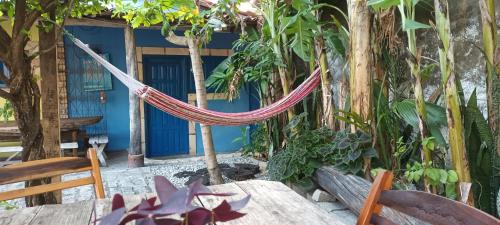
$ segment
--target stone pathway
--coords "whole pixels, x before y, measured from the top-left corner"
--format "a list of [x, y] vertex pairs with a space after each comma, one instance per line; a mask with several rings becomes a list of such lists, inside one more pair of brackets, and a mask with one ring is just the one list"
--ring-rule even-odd
[[[153, 176], [158, 175], [164, 176], [178, 187], [182, 187], [189, 178], [178, 178], [173, 176], [175, 173], [186, 170], [193, 171], [206, 167], [203, 157], [168, 158], [162, 159], [145, 159], [145, 167], [131, 169], [127, 167], [127, 152], [114, 152], [109, 154], [108, 167], [101, 167], [101, 171], [106, 197], [111, 197], [117, 193], [124, 195], [133, 195], [143, 193], [151, 193], [155, 191], [154, 187]], [[63, 203], [69, 203], [86, 200], [94, 198], [94, 191], [91, 185], [84, 186], [63, 190]], [[247, 157], [243, 157], [237, 152], [232, 154], [218, 154], [218, 163], [225, 163], [232, 165], [235, 163], [243, 163], [258, 164], [257, 160]], [[0, 186], [0, 192], [3, 191], [22, 188], [25, 183], [17, 183]], [[75, 174], [63, 175], [62, 180], [71, 180], [89, 176], [89, 172]], [[24, 199], [17, 199], [8, 202], [19, 207], [24, 207]], [[266, 179], [264, 176], [259, 179]], [[226, 177], [226, 181], [230, 181]]]
[[[172, 176], [176, 173], [182, 171], [194, 171], [206, 167], [203, 157], [168, 158], [160, 159], [145, 159], [145, 167], [129, 169], [127, 165], [127, 152], [115, 152], [109, 154], [108, 167], [101, 167], [101, 171], [106, 197], [111, 197], [117, 193], [124, 195], [134, 195], [144, 193], [151, 193], [155, 191], [153, 177], [157, 175], [165, 176], [169, 180], [178, 187], [182, 187], [189, 178], [179, 178]], [[86, 200], [94, 198], [94, 191], [91, 185], [84, 186], [63, 190], [63, 203], [69, 203]], [[339, 202], [313, 202], [321, 208], [329, 212], [346, 219], [347, 224], [355, 224], [357, 218], [352, 212]], [[219, 163], [225, 163], [233, 166], [234, 163], [246, 163], [259, 165], [259, 161], [249, 157], [244, 157], [237, 153], [231, 154], [218, 154], [217, 158]], [[23, 188], [24, 183], [17, 183], [0, 186], [0, 192], [8, 190]], [[88, 171], [87, 173], [82, 173], [65, 175], [61, 178], [64, 180], [69, 180], [81, 178], [89, 175]], [[7, 202], [18, 207], [24, 207], [24, 199], [18, 199]], [[267, 174], [257, 174], [257, 179], [268, 179]], [[232, 182], [226, 178], [226, 182]], [[0, 206], [0, 211], [3, 210]]]

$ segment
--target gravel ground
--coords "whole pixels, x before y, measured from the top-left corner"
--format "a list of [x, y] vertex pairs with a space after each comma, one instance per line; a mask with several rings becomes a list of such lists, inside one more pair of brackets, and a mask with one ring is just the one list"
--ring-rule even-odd
[[[108, 167], [101, 167], [101, 171], [106, 197], [110, 197], [117, 193], [124, 195], [135, 195], [145, 193], [150, 193], [155, 191], [153, 177], [157, 175], [165, 176], [168, 179], [177, 187], [183, 187], [188, 178], [180, 178], [174, 177], [174, 174], [183, 171], [195, 171], [206, 167], [203, 157], [166, 158], [164, 159], [145, 159], [145, 167], [137, 168], [128, 168], [127, 161], [127, 152], [114, 152], [109, 154]], [[87, 200], [94, 198], [94, 189], [89, 185], [63, 190], [63, 203], [69, 203]], [[237, 153], [230, 154], [217, 154], [218, 163], [225, 163], [233, 167], [235, 163], [245, 163], [258, 165], [259, 161], [249, 157], [244, 157]], [[0, 185], [0, 192], [10, 190], [19, 189], [24, 187], [24, 183], [13, 183], [15, 184]], [[62, 180], [71, 180], [85, 177], [90, 174], [87, 172], [74, 174], [64, 175]], [[24, 198], [8, 201], [11, 204], [17, 207], [24, 207]], [[257, 179], [268, 179], [264, 174], [257, 174]], [[225, 182], [234, 182], [225, 177]], [[0, 211], [4, 208], [0, 206]]]
[[[206, 168], [206, 164], [203, 157], [196, 157], [194, 158], [183, 159], [165, 160], [165, 164], [158, 165], [154, 165], [155, 163], [151, 160], [153, 165], [150, 166], [151, 173], [154, 175], [159, 175], [164, 176], [175, 185], [178, 187], [182, 187], [189, 178], [178, 178], [173, 175], [177, 173], [183, 171], [195, 171], [199, 169]], [[218, 163], [222, 164], [223, 163], [233, 166], [236, 163], [244, 163], [258, 165], [258, 161], [252, 158], [248, 157], [244, 157], [237, 153], [235, 154], [231, 154], [218, 156]], [[267, 174], [260, 173], [256, 175], [256, 179], [263, 179], [268, 180]], [[224, 176], [223, 177], [226, 183], [233, 181], [228, 178]]]

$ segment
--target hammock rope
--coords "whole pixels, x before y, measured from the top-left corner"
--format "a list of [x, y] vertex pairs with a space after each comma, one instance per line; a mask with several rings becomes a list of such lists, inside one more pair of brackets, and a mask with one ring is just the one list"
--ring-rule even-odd
[[216, 125], [233, 126], [251, 124], [268, 119], [281, 113], [292, 107], [298, 103], [315, 89], [320, 82], [320, 68], [316, 69], [305, 81], [294, 90], [280, 100], [268, 106], [253, 111], [234, 113], [228, 113], [215, 111], [206, 109], [202, 109], [174, 98], [146, 85], [131, 77], [110, 63], [92, 50], [85, 44], [70, 34], [66, 33], [71, 41], [77, 46], [87, 53], [95, 60], [105, 68], [134, 93], [146, 102], [159, 109], [174, 116], [190, 121], [208, 125]]

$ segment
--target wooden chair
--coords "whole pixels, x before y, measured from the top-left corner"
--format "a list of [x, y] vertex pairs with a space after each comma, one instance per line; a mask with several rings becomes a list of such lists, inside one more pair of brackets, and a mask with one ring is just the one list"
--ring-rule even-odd
[[0, 201], [14, 199], [53, 191], [66, 189], [84, 185], [93, 184], [97, 199], [101, 199], [105, 197], [98, 160], [95, 149], [89, 149], [88, 154], [88, 158], [68, 157], [53, 158], [26, 162], [15, 164], [0, 168], [0, 185], [13, 183], [30, 180], [50, 177], [79, 172], [90, 171], [91, 175], [88, 177], [67, 181], [58, 182], [37, 186], [3, 192], [0, 192]]
[[379, 225], [396, 225], [393, 221], [380, 215], [381, 209], [385, 206], [434, 225], [461, 225], [487, 225], [500, 224], [500, 220], [488, 214], [460, 202], [436, 195], [424, 192], [416, 191], [407, 191], [391, 190], [393, 175], [390, 171], [381, 171], [376, 178], [372, 186], [368, 196], [358, 218], [357, 225], [366, 225], [370, 224]]

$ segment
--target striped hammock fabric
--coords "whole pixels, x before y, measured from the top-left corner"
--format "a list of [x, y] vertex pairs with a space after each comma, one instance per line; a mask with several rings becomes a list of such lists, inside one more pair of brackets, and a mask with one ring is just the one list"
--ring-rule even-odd
[[71, 37], [70, 39], [80, 48], [87, 53], [100, 64], [105, 68], [133, 92], [146, 102], [159, 109], [174, 116], [190, 121], [208, 125], [216, 125], [233, 126], [251, 124], [268, 119], [283, 112], [298, 103], [315, 89], [320, 82], [320, 71], [318, 67], [302, 84], [282, 99], [266, 107], [247, 112], [233, 113], [227, 113], [214, 111], [206, 109], [202, 109], [171, 97], [136, 80], [114, 66], [92, 50], [78, 39]]

